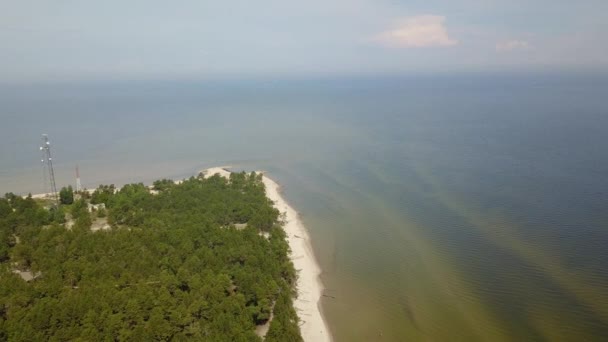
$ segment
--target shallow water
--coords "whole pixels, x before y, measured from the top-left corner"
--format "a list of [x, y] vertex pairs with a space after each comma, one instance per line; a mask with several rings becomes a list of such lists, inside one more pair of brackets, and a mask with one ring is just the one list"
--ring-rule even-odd
[[470, 75], [338, 80], [217, 82], [138, 82], [33, 86], [1, 86], [0, 192], [40, 192], [44, 190], [38, 147], [41, 132], [50, 134], [59, 184], [74, 183], [74, 167], [78, 163], [84, 186], [189, 176], [204, 167], [229, 164], [238, 169], [265, 169], [283, 186], [285, 196], [299, 211], [311, 234], [328, 296], [321, 303], [337, 341], [404, 340], [602, 340], [608, 337], [608, 157], [608, 101], [608, 76], [571, 75]]

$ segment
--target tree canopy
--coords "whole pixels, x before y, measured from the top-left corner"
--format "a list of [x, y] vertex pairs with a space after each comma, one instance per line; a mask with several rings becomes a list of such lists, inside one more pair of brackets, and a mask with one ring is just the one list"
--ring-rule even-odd
[[[289, 247], [278, 219], [280, 214], [266, 197], [261, 174], [232, 173], [229, 180], [215, 175], [209, 178], [193, 177], [179, 184], [160, 181], [155, 183], [156, 195], [142, 184], [129, 184], [116, 191], [113, 186], [100, 186], [91, 197], [91, 203], [104, 203], [111, 229], [92, 232], [90, 228], [93, 218], [87, 209], [86, 201], [81, 199], [68, 206], [49, 211], [33, 200], [9, 194], [0, 199], [0, 340], [21, 341], [43, 340], [114, 341], [118, 340], [159, 341], [203, 340], [208, 341], [261, 341], [254, 332], [255, 326], [267, 322], [274, 313], [266, 341], [300, 341], [298, 319], [292, 304], [296, 274], [288, 255]], [[27, 270], [39, 276], [27, 283], [16, 272]], [[64, 212], [71, 213], [72, 226], [65, 223]], [[247, 223], [244, 229], [236, 229], [235, 224]]]
[[70, 186], [66, 187], [68, 188], [64, 187], [59, 191], [60, 202], [62, 204], [68, 205], [73, 203], [74, 201], [74, 195], [73, 188]]

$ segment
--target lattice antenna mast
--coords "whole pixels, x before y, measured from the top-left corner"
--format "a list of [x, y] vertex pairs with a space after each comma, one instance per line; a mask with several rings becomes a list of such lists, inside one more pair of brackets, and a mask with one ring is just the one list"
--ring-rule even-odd
[[48, 167], [49, 176], [51, 188], [51, 194], [57, 205], [58, 205], [58, 198], [56, 185], [54, 171], [52, 163], [51, 146], [47, 134], [42, 134], [42, 145], [40, 149], [43, 153], [43, 157], [42, 159], [43, 165]]

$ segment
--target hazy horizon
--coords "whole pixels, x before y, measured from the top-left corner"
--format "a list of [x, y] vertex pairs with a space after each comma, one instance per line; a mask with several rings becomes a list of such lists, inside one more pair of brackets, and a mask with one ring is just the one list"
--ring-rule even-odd
[[331, 2], [315, 0], [303, 3], [289, 3], [273, 0], [253, 4], [242, 0], [233, 2], [189, 1], [173, 4], [156, 1], [119, 2], [114, 0], [101, 3], [46, 2], [32, 0], [0, 4], [0, 72], [4, 83], [23, 82], [93, 80], [140, 80], [275, 77], [308, 77], [312, 75], [359, 75], [449, 72], [485, 72], [530, 70], [608, 70], [608, 46], [605, 42], [608, 24], [605, 18], [608, 2], [593, 0], [582, 3], [543, 1], [538, 2], [465, 0], [457, 1], [407, 1], [335, 0]]

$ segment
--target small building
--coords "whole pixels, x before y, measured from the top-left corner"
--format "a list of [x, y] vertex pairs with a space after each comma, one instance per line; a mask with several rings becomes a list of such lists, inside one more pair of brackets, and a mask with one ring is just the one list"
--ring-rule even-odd
[[103, 209], [105, 210], [106, 208], [104, 203], [96, 204], [87, 203], [88, 210], [89, 212], [98, 211], [101, 209]]

